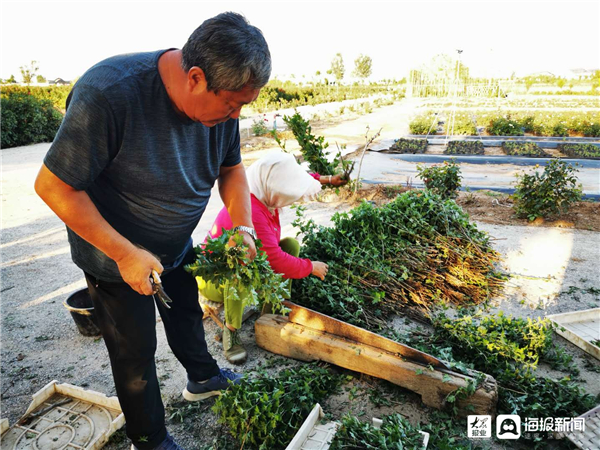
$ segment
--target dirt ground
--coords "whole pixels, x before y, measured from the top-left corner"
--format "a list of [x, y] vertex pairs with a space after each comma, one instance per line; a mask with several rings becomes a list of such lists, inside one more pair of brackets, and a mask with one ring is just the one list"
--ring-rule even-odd
[[[82, 273], [71, 261], [64, 226], [33, 192], [33, 181], [49, 144], [39, 144], [33, 146], [3, 150], [2, 183], [1, 304], [1, 416], [13, 423], [23, 414], [35, 392], [53, 380], [70, 383], [110, 395], [115, 395], [106, 349], [101, 338], [87, 338], [78, 333], [71, 317], [62, 304], [68, 295], [84, 286]], [[501, 309], [518, 317], [541, 317], [560, 312], [581, 310], [600, 306], [600, 297], [592, 293], [599, 289], [600, 233], [598, 220], [599, 204], [584, 202], [578, 204], [570, 215], [560, 221], [529, 224], [525, 221], [512, 218], [509, 198], [493, 193], [478, 192], [461, 194], [459, 201], [483, 230], [493, 236], [495, 248], [503, 255], [502, 269], [512, 275], [504, 294], [493, 301], [493, 310]], [[214, 399], [197, 406], [182, 402], [181, 394], [187, 375], [168, 347], [162, 326], [157, 319], [158, 348], [156, 362], [170, 431], [186, 449], [198, 449], [226, 431], [217, 421], [210, 409]], [[330, 398], [323, 407], [337, 418], [349, 410], [365, 417], [380, 416], [393, 410], [400, 411], [415, 423], [426, 420], [430, 412], [413, 393], [404, 391], [400, 402], [384, 407], [375, 407], [368, 399], [371, 386], [390, 391], [390, 387], [372, 378], [355, 374], [357, 378], [339, 394]], [[384, 127], [386, 138], [406, 134], [409, 112], [412, 105], [401, 103], [376, 110], [367, 116], [313, 126], [315, 132], [357, 148], [363, 143], [366, 124], [373, 130]], [[249, 353], [248, 363], [236, 369], [248, 373], [262, 365], [277, 372], [281, 367], [300, 363], [270, 354], [255, 345], [252, 317], [242, 328], [242, 337]], [[307, 204], [307, 216], [326, 226], [334, 212], [348, 210], [354, 203], [331, 195]], [[582, 372], [586, 390], [594, 395], [600, 393], [600, 383], [595, 372], [585, 369], [590, 365], [598, 369], [600, 364], [570, 343], [557, 336], [557, 342], [571, 353]], [[222, 204], [215, 194], [193, 237], [196, 243], [202, 240]], [[209, 349], [223, 367], [233, 368], [222, 356], [220, 345], [215, 339], [218, 329], [212, 321], [206, 319], [205, 326]], [[246, 165], [274, 147], [268, 143], [258, 149], [258, 140], [242, 140]], [[360, 196], [380, 203], [391, 196], [380, 187], [367, 189]], [[286, 210], [282, 216], [283, 236], [294, 236], [292, 211]], [[130, 447], [121, 431], [106, 448], [113, 450], [124, 450]]]

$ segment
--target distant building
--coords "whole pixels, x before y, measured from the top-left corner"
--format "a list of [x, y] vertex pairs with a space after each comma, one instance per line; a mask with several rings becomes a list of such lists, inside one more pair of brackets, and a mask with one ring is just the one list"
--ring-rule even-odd
[[53, 80], [50, 80], [48, 83], [51, 85], [70, 85], [71, 83], [70, 81], [66, 81], [61, 78], [57, 78]]

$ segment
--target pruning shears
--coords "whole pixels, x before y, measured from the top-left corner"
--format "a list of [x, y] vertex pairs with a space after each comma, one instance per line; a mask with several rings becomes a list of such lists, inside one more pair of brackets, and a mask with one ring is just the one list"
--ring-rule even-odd
[[172, 300], [165, 291], [162, 285], [162, 283], [158, 273], [153, 269], [151, 274], [150, 281], [153, 286], [154, 291], [152, 295], [155, 300], [155, 293], [159, 299], [167, 309], [171, 309], [171, 305], [170, 307], [168, 303], [172, 303]]

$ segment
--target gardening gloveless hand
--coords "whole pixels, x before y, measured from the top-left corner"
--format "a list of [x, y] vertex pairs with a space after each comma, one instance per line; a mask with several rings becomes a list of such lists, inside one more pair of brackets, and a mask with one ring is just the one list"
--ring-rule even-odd
[[148, 251], [134, 246], [131, 251], [122, 258], [116, 261], [119, 271], [124, 281], [134, 290], [140, 294], [148, 296], [154, 294], [154, 288], [149, 280], [153, 269], [160, 275], [164, 269], [162, 265], [158, 259]]
[[312, 263], [312, 270], [311, 274], [323, 280], [327, 274], [328, 270], [328, 265], [325, 263], [318, 261], [311, 261]]
[[[237, 231], [243, 238], [243, 245], [247, 247], [247, 254], [248, 258], [252, 261], [256, 256], [257, 252], [255, 243], [253, 238], [247, 233], [243, 231]], [[227, 244], [231, 247], [234, 247], [236, 244], [232, 236]]]
[[329, 184], [336, 187], [344, 185], [348, 183], [348, 181], [347, 179], [343, 179], [341, 175], [337, 174], [339, 175], [334, 175], [332, 176], [330, 181]]

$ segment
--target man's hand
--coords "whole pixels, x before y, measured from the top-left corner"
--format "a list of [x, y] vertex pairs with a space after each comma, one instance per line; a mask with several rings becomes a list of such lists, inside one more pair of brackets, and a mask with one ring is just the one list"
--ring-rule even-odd
[[[252, 261], [256, 256], [257, 252], [255, 243], [253, 238], [247, 232], [241, 231], [237, 231], [243, 238], [243, 245], [247, 246], [248, 250], [247, 249], [247, 254], [248, 258]], [[234, 247], [236, 244], [232, 236], [227, 244], [231, 247]]]
[[311, 274], [315, 276], [316, 276], [322, 280], [324, 280], [324, 279], [328, 272], [328, 265], [325, 263], [318, 261], [312, 261], [312, 270]]
[[123, 257], [116, 262], [121, 275], [123, 279], [133, 290], [142, 295], [152, 295], [154, 290], [150, 280], [151, 273], [153, 269], [160, 274], [163, 272], [164, 268], [158, 259], [151, 253], [143, 249], [137, 247], [134, 247]]

